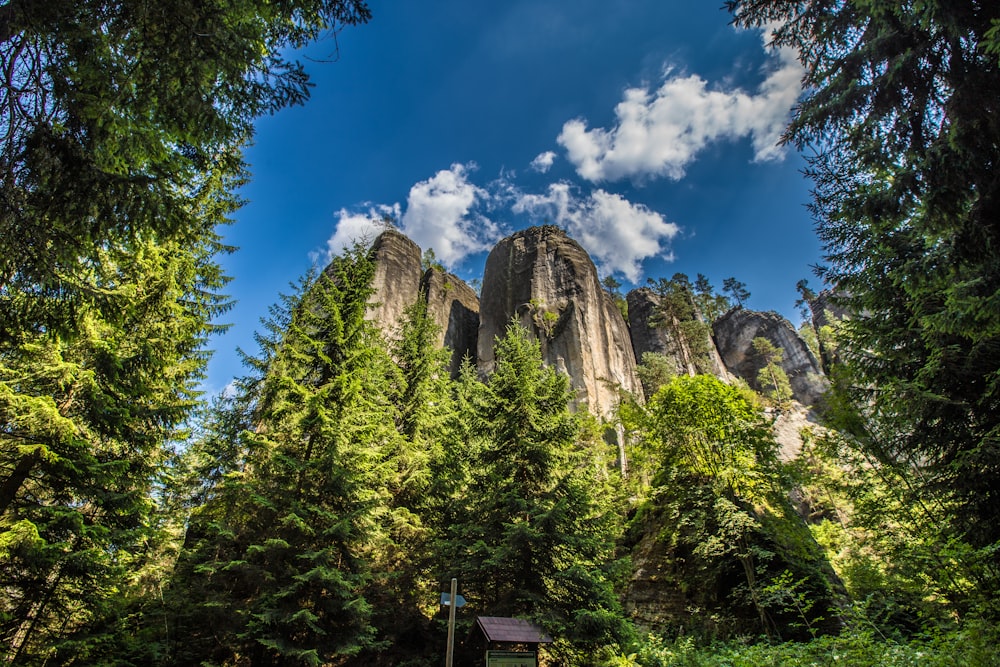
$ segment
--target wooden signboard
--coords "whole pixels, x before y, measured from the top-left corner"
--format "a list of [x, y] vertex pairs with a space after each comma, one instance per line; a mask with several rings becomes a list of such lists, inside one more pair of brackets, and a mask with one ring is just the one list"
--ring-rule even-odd
[[497, 650], [487, 650], [486, 667], [537, 667], [537, 652], [532, 652], [506, 651]]

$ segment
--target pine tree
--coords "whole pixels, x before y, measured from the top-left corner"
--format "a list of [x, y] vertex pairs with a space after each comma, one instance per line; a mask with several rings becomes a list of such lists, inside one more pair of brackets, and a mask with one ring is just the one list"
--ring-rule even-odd
[[750, 293], [746, 288], [746, 284], [738, 280], [734, 277], [730, 277], [723, 280], [723, 288], [724, 292], [728, 293], [740, 308], [744, 307], [744, 302], [749, 299]]
[[714, 288], [708, 278], [702, 274], [697, 274], [694, 286], [694, 297], [698, 308], [708, 323], [712, 323], [727, 311], [730, 306], [729, 300], [724, 295], [716, 293]]

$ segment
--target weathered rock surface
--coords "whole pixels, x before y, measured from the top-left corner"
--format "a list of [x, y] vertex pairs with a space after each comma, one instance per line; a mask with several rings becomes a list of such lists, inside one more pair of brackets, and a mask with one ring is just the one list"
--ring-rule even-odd
[[838, 354], [828, 337], [822, 333], [824, 328], [835, 325], [838, 321], [851, 318], [851, 313], [839, 300], [843, 294], [830, 290], [824, 290], [809, 302], [813, 326], [818, 335], [818, 340], [822, 364], [824, 371], [829, 372], [838, 359]]
[[421, 261], [421, 250], [414, 242], [400, 232], [389, 229], [379, 235], [374, 242], [370, 253], [376, 265], [372, 286], [374, 291], [371, 301], [373, 305], [368, 311], [367, 318], [378, 326], [388, 338], [395, 335], [406, 309], [416, 303], [420, 291], [422, 274]]
[[789, 379], [794, 398], [804, 405], [816, 405], [828, 387], [828, 382], [822, 373], [819, 362], [789, 322], [775, 312], [759, 312], [735, 307], [713, 323], [714, 336], [719, 353], [729, 371], [744, 379], [753, 387], [757, 388], [757, 373], [765, 365], [753, 348], [752, 341], [758, 337], [763, 337], [783, 351], [782, 367]]
[[593, 262], [581, 246], [556, 227], [544, 226], [522, 230], [500, 241], [487, 258], [483, 280], [478, 341], [479, 368], [484, 373], [491, 372], [495, 363], [494, 346], [496, 338], [504, 335], [508, 323], [515, 318], [538, 338], [545, 362], [569, 376], [576, 408], [607, 416], [617, 404], [619, 387], [641, 396], [642, 390], [635, 372], [635, 359], [627, 327], [612, 299], [602, 288]]
[[666, 355], [674, 360], [677, 374], [694, 373], [693, 368], [689, 368], [672, 353], [676, 345], [665, 327], [654, 324], [660, 299], [651, 289], [644, 287], [629, 292], [626, 296], [628, 308], [629, 329], [635, 358], [641, 364], [643, 354], [648, 352]]
[[477, 352], [477, 340], [479, 325], [479, 299], [474, 290], [458, 277], [435, 268], [430, 268], [424, 273], [422, 284], [428, 306], [428, 315], [441, 327], [438, 344], [450, 348], [452, 352], [450, 370], [453, 377], [457, 376], [463, 360], [467, 357], [475, 364]]
[[661, 298], [651, 289], [644, 287], [630, 291], [625, 298], [628, 304], [629, 330], [636, 362], [642, 364], [642, 356], [646, 351], [665, 355], [673, 360], [676, 374], [694, 375], [698, 373], [710, 373], [724, 380], [728, 378], [728, 374], [710, 335], [706, 333], [707, 362], [702, 363], [703, 368], [699, 368], [691, 348], [690, 341], [674, 340], [668, 327], [656, 322]]
[[830, 290], [824, 290], [808, 303], [812, 317], [813, 326], [818, 331], [821, 327], [832, 325], [837, 321], [850, 318], [850, 311], [838, 299], [844, 295]]

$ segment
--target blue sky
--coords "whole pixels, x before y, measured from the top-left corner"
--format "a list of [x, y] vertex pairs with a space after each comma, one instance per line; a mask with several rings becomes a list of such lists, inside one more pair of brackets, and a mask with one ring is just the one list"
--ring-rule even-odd
[[744, 282], [751, 293], [748, 308], [778, 311], [797, 324], [795, 283], [805, 277], [818, 288], [810, 267], [820, 262], [820, 250], [806, 206], [809, 196], [800, 155], [774, 145], [798, 93], [799, 68], [790, 54], [766, 50], [761, 32], [733, 29], [721, 4], [662, 0], [543, 0], [399, 2], [372, 0], [373, 21], [314, 44], [300, 54], [315, 84], [310, 102], [258, 121], [255, 143], [247, 151], [253, 179], [240, 193], [247, 202], [224, 234], [240, 250], [223, 260], [236, 306], [221, 319], [232, 327], [212, 340], [213, 355], [204, 389], [213, 393], [244, 372], [235, 350], [255, 351], [253, 336], [271, 303], [315, 262], [322, 263], [352, 238], [374, 235], [374, 220], [388, 212], [408, 235], [467, 281], [480, 277], [487, 251], [497, 239], [531, 224], [560, 224], [592, 254], [602, 277], [613, 273], [626, 289], [675, 273], [704, 274], [719, 288], [729, 275]]

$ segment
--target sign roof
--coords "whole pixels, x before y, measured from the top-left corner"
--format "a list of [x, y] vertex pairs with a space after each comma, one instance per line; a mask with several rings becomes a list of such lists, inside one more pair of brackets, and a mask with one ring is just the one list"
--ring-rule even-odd
[[477, 623], [489, 642], [501, 642], [524, 643], [532, 644], [541, 643], [552, 643], [553, 639], [544, 633], [542, 629], [523, 619], [500, 617], [485, 617], [481, 616], [477, 618]]

